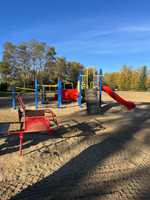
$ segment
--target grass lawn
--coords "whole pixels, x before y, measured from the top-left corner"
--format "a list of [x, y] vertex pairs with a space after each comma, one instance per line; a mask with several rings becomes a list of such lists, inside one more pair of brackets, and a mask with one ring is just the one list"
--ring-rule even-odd
[[12, 96], [12, 92], [1, 92], [0, 90], [0, 97], [5, 97]]

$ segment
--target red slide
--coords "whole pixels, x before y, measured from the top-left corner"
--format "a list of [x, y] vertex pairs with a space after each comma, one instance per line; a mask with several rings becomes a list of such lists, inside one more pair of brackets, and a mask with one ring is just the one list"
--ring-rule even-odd
[[[78, 98], [78, 88], [74, 89], [61, 89], [62, 100], [77, 100]], [[50, 101], [57, 100], [58, 100], [58, 94], [55, 94], [55, 97], [53, 97], [49, 99]]]
[[110, 87], [106, 86], [102, 86], [102, 90], [104, 91], [114, 99], [121, 104], [125, 105], [127, 108], [128, 109], [132, 109], [137, 106], [132, 102], [126, 101], [123, 99], [113, 91]]

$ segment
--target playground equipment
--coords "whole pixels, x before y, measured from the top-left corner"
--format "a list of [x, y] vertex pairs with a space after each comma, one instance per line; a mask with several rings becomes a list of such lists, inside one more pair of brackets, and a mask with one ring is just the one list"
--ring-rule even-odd
[[28, 91], [34, 91], [35, 93], [35, 109], [38, 109], [38, 86], [39, 86], [41, 87], [40, 92], [41, 96], [40, 94], [41, 103], [42, 105], [45, 99], [46, 101], [46, 92], [45, 85], [43, 85], [43, 81], [41, 79], [41, 85], [38, 85], [37, 82], [37, 78], [35, 78], [35, 89], [31, 88], [29, 88], [15, 87], [13, 84], [12, 89], [13, 103], [13, 107], [14, 111], [16, 109], [15, 106], [15, 89], [23, 90]]
[[[50, 101], [58, 100], [58, 109], [60, 109], [60, 105], [62, 104], [62, 101], [67, 100], [78, 100], [78, 88], [74, 89], [63, 89], [62, 86], [60, 78], [58, 76], [58, 94], [55, 94], [55, 97], [49, 98]], [[72, 86], [73, 88], [73, 84], [72, 82]], [[70, 85], [70, 82], [69, 83]]]
[[[85, 99], [85, 90], [89, 89], [90, 88], [95, 88], [98, 92], [99, 90], [99, 108], [101, 108], [101, 101], [102, 91], [104, 91], [114, 99], [121, 104], [125, 105], [129, 109], [131, 109], [135, 107], [136, 106], [134, 103], [125, 101], [125, 100], [118, 96], [112, 89], [107, 86], [102, 86], [102, 70], [101, 68], [98, 75], [98, 73], [93, 66], [90, 66], [85, 69], [85, 72], [82, 76], [81, 71], [81, 69], [79, 69], [79, 73], [78, 82], [76, 89], [73, 89], [73, 83], [67, 82], [68, 83], [64, 83], [64, 88], [62, 88], [62, 86], [60, 78], [58, 76], [58, 84], [56, 85], [44, 85], [42, 80], [41, 82], [41, 104], [43, 104], [43, 101], [46, 100], [46, 93], [44, 89], [45, 88], [47, 87], [52, 88], [58, 88], [58, 93], [55, 94], [55, 97], [51, 98], [49, 98], [50, 101], [54, 100], [58, 100], [58, 109], [60, 109], [60, 106], [64, 100], [77, 100], [80, 107], [81, 107], [81, 100], [84, 99]], [[38, 107], [38, 102], [37, 83], [37, 79], [35, 79], [35, 89], [25, 88], [22, 89], [27, 89], [35, 91], [35, 104], [36, 110]], [[89, 82], [89, 76], [88, 78], [89, 73], [88, 71], [91, 67], [93, 70], [92, 82]], [[15, 86], [13, 86], [13, 107], [15, 110]], [[72, 89], [64, 89], [66, 84], [70, 84], [72, 85]], [[86, 94], [88, 94], [88, 101], [90, 101], [89, 93], [87, 91]]]
[[[56, 93], [58, 85], [41, 85], [42, 87], [49, 88], [49, 92], [55, 91]], [[53, 87], [55, 90], [52, 90]]]
[[[58, 129], [59, 127], [57, 122], [55, 113], [50, 110], [51, 109], [37, 110], [26, 110], [23, 102], [20, 95], [18, 95], [18, 101], [19, 101], [23, 111], [22, 112], [19, 108], [18, 111], [19, 122], [8, 122], [0, 123], [0, 133], [2, 134], [4, 133], [13, 134], [17, 133], [20, 134], [20, 147], [19, 156], [23, 155], [22, 154], [22, 146], [23, 134], [26, 133], [37, 132], [41, 132], [48, 131], [50, 136], [52, 133], [52, 131]], [[8, 131], [11, 124], [20, 124], [20, 130], [18, 131]], [[51, 128], [51, 120], [55, 126], [54, 127], [52, 126]], [[22, 117], [24, 117], [24, 122], [21, 121]], [[23, 128], [23, 124], [24, 126], [24, 131]], [[47, 114], [49, 115], [46, 115]]]
[[121, 104], [126, 106], [128, 108], [126, 109], [131, 109], [137, 106], [132, 102], [126, 101], [123, 99], [113, 91], [110, 87], [106, 86], [102, 86], [102, 90], [105, 92], [114, 99]]
[[96, 88], [88, 88], [90, 89], [85, 89], [86, 101], [87, 113], [90, 115], [94, 115], [98, 114], [100, 109], [99, 108], [99, 102]]
[[[27, 88], [15, 87], [13, 84], [12, 89], [13, 103], [13, 109], [15, 110], [16, 109], [15, 104], [15, 88], [19, 89], [24, 90], [34, 91], [35, 93], [35, 109], [38, 109], [38, 91], [37, 78], [35, 78], [35, 89], [31, 88]], [[43, 100], [43, 89], [41, 86], [41, 96], [42, 100], [41, 101]]]
[[[99, 75], [98, 75], [97, 71], [95, 76], [94, 74], [95, 72], [94, 67], [93, 69], [93, 80], [90, 84], [90, 88], [91, 87], [94, 89], [89, 90], [89, 85], [87, 75], [88, 77], [88, 69], [87, 67], [87, 71], [86, 75], [81, 75], [81, 71], [80, 73], [81, 81], [81, 86], [82, 90], [84, 88], [86, 92], [85, 91], [86, 97], [87, 112], [90, 114], [95, 114], [99, 113], [97, 112], [101, 107], [101, 97], [102, 91], [106, 92], [109, 95], [114, 99], [121, 104], [126, 106], [128, 108], [126, 109], [131, 109], [137, 106], [132, 102], [126, 101], [123, 99], [113, 91], [110, 87], [106, 86], [102, 86], [102, 72], [101, 68], [100, 71]], [[98, 101], [97, 92], [94, 88], [99, 89], [99, 108], [98, 107]], [[91, 66], [89, 67], [93, 67], [94, 66]]]
[[58, 95], [56, 94], [54, 99], [57, 100], [58, 98], [58, 109], [60, 109], [60, 105], [61, 105], [63, 100], [77, 100], [80, 107], [81, 107], [81, 91], [82, 93], [81, 88], [81, 69], [79, 69], [78, 83], [76, 89], [70, 89], [66, 90], [62, 89], [62, 86], [60, 78], [58, 76]]
[[41, 87], [45, 88], [45, 92], [46, 92], [46, 88], [49, 88], [48, 92], [50, 93], [55, 92], [59, 91], [58, 90], [58, 85], [45, 85], [41, 84]]
[[[89, 112], [90, 114], [90, 109], [92, 109], [92, 111], [91, 113], [94, 113], [94, 106], [91, 104], [95, 104], [95, 114], [101, 107], [101, 103], [102, 91], [106, 92], [109, 95], [114, 99], [121, 104], [126, 106], [128, 108], [126, 109], [131, 109], [135, 107], [136, 105], [132, 102], [130, 102], [126, 101], [117, 95], [112, 89], [107, 86], [102, 86], [102, 69], [100, 69], [99, 74], [98, 74], [97, 70], [95, 75], [94, 72], [95, 74], [95, 69], [93, 66], [89, 66], [86, 70], [87, 71], [86, 74], [82, 75], [81, 74], [81, 69], [79, 69], [78, 85], [76, 89], [70, 89], [66, 90], [62, 89], [61, 81], [59, 77], [58, 80], [58, 94], [55, 94], [55, 97], [50, 99], [51, 100], [58, 100], [58, 109], [60, 109], [60, 105], [61, 105], [63, 100], [77, 100], [80, 107], [81, 107], [81, 101], [83, 92], [86, 91], [85, 93], [86, 98], [86, 102]], [[89, 92], [86, 90], [89, 90], [88, 70], [88, 69], [91, 67], [93, 68], [93, 78], [92, 85], [90, 82], [90, 84], [92, 88], [90, 89], [96, 89], [94, 90]], [[98, 94], [99, 94], [99, 98], [95, 96], [97, 96], [97, 91], [99, 91]], [[99, 106], [98, 108], [98, 103], [96, 102], [99, 102]]]
[[[94, 66], [89, 66], [85, 69], [85, 73], [79, 76], [81, 76], [81, 89], [96, 88], [98, 88], [99, 84], [99, 78], [98, 71], [96, 71]], [[91, 67], [93, 72], [92, 77], [92, 82], [89, 83], [89, 70]]]
[[[46, 93], [46, 88], [49, 88], [49, 93], [52, 93], [52, 91], [55, 92], [59, 91], [58, 90], [58, 85], [43, 85], [43, 81], [41, 81], [41, 97], [40, 95], [41, 99], [41, 104], [45, 103], [43, 102], [46, 101], [47, 94]], [[52, 90], [53, 87], [54, 90]]]
[[72, 90], [74, 87], [72, 82], [65, 82], [64, 85], [63, 89], [66, 89], [66, 85], [70, 85]]
[[29, 88], [16, 87], [16, 89], [24, 90], [31, 91], [35, 91], [35, 89]]

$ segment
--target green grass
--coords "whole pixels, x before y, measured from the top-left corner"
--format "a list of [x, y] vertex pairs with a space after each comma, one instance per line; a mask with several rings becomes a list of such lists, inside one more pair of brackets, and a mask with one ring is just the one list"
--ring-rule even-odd
[[[0, 91], [0, 97], [12, 97], [12, 92], [4, 92]], [[15, 95], [21, 94], [25, 94], [27, 92], [22, 91], [24, 92], [15, 92]], [[38, 92], [38, 95], [40, 95], [40, 92]], [[32, 93], [33, 93], [33, 92], [32, 91]]]
[[5, 97], [12, 96], [12, 92], [0, 92], [0, 97]]

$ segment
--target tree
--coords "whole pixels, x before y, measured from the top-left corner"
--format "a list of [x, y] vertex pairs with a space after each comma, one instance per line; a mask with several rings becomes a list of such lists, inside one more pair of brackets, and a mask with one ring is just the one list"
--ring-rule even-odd
[[104, 76], [104, 84], [105, 84], [110, 87], [114, 90], [114, 89], [118, 88], [118, 81], [119, 73], [118, 72], [115, 72], [111, 73], [105, 73]]
[[123, 91], [129, 90], [131, 89], [132, 75], [132, 71], [131, 69], [133, 68], [129, 67], [125, 66], [127, 65], [123, 65], [120, 71], [119, 77], [118, 80], [118, 89], [121, 90], [125, 90]]
[[79, 74], [79, 69], [83, 70], [84, 68], [85, 67], [81, 64], [74, 61], [75, 62], [69, 62], [67, 63], [68, 67], [68, 73], [67, 71], [68, 75], [67, 81], [72, 82], [75, 84], [73, 85], [77, 85], [77, 82]]
[[76, 85], [77, 79], [78, 74], [79, 76], [79, 68], [83, 69], [84, 67], [80, 63], [72, 62], [67, 62], [66, 57], [62, 56], [61, 58], [56, 58], [55, 47], [47, 45], [43, 42], [39, 42], [33, 39], [28, 42], [22, 42], [18, 44], [20, 45], [15, 45], [9, 42], [6, 42], [3, 44], [4, 48], [3, 55], [3, 59], [0, 63], [0, 75], [1, 81], [5, 81], [9, 83], [17, 84], [25, 87], [29, 86], [29, 87], [34, 85], [34, 78], [37, 77], [39, 81], [43, 80], [45, 84], [56, 84], [58, 76], [60, 76], [61, 80], [65, 82], [66, 81], [73, 81]]
[[147, 77], [146, 85], [146, 89], [150, 91], [150, 77]]
[[138, 90], [139, 84], [139, 74], [135, 69], [132, 73], [131, 87], [132, 90]]
[[15, 80], [16, 80], [18, 75], [17, 64], [17, 46], [12, 44], [13, 43], [7, 42], [3, 44], [4, 48], [3, 55], [3, 60], [6, 65], [9, 65], [9, 70], [11, 71], [9, 71], [11, 74], [12, 79]]
[[54, 83], [56, 81], [57, 77], [57, 75], [56, 71], [57, 71], [55, 62], [56, 58], [55, 57], [56, 53], [55, 51], [55, 47], [51, 46], [47, 46], [46, 51], [45, 59], [44, 72], [44, 76], [43, 78], [44, 80], [47, 84], [51, 82], [52, 83]]
[[126, 83], [126, 76], [127, 66], [125, 65], [123, 65], [120, 71], [119, 77], [118, 80], [118, 89], [121, 90], [126, 90], [125, 81]]
[[28, 47], [28, 43], [25, 43], [24, 42], [20, 43], [17, 47], [17, 63], [16, 63], [18, 71], [18, 79], [19, 83], [22, 83], [25, 88], [26, 86], [26, 85], [31, 77], [31, 71], [30, 67], [31, 69], [30, 58], [31, 58]]
[[6, 82], [4, 81], [8, 82], [7, 81], [9, 82], [11, 79], [12, 78], [11, 75], [12, 70], [9, 64], [10, 63], [4, 62], [6, 61], [1, 61], [0, 64], [0, 70], [1, 78], [1, 82]]
[[126, 71], [126, 73], [125, 86], [126, 90], [130, 90], [131, 89], [132, 77], [132, 68], [130, 67], [128, 67]]
[[141, 71], [139, 79], [139, 90], [142, 91], [146, 90], [146, 86], [147, 72], [147, 68], [148, 67], [144, 66]]
[[62, 56], [61, 58], [57, 58], [55, 63], [56, 65], [57, 74], [56, 72], [57, 77], [60, 77], [61, 81], [63, 82], [67, 81], [69, 76], [68, 75], [68, 67], [66, 59], [66, 57]]
[[146, 88], [146, 89], [150, 90], [150, 69], [147, 73]]
[[42, 42], [40, 43], [37, 41], [33, 39], [29, 41], [29, 45], [31, 60], [31, 65], [33, 66], [32, 70], [34, 75], [34, 79], [36, 75], [37, 78], [39, 72], [43, 69], [44, 69], [45, 59], [45, 55], [44, 55], [45, 53], [46, 43]]

